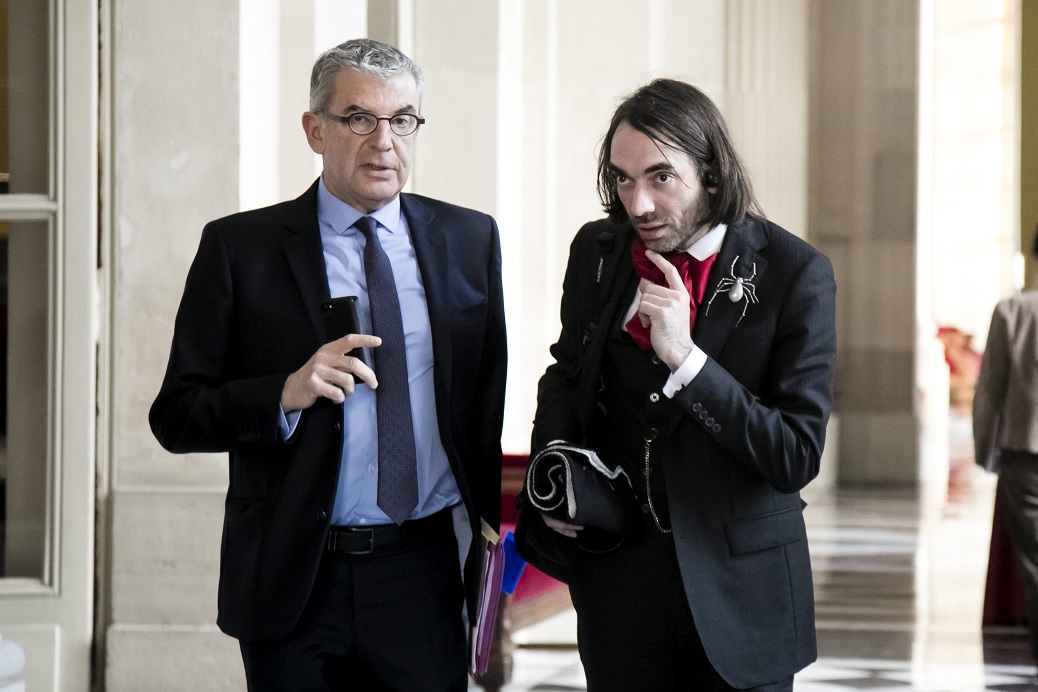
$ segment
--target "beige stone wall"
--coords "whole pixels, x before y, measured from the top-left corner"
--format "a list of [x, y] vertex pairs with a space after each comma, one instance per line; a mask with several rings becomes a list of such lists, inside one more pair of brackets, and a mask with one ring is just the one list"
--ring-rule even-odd
[[749, 167], [758, 200], [766, 217], [800, 237], [808, 238], [808, 122], [809, 0], [729, 0], [727, 4], [725, 99], [725, 115], [739, 152]]
[[216, 631], [216, 578], [227, 464], [224, 455], [172, 456], [161, 449], [148, 430], [147, 413], [165, 370], [174, 317], [187, 271], [206, 221], [238, 210], [238, 3], [191, 0], [180, 3], [112, 2], [112, 259], [111, 280], [112, 362], [109, 367], [111, 447], [98, 497], [102, 543], [109, 552], [99, 563], [101, 618], [105, 623], [105, 671], [108, 690], [244, 689], [235, 643]]

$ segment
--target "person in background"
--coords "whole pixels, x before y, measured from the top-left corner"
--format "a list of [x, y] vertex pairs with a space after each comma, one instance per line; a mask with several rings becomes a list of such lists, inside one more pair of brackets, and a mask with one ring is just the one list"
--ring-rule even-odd
[[[249, 690], [467, 690], [465, 611], [474, 616], [478, 584], [480, 520], [497, 529], [500, 517], [501, 435], [506, 365], [499, 231], [491, 216], [424, 197], [403, 193], [421, 125], [422, 72], [407, 56], [385, 43], [357, 38], [324, 52], [313, 65], [309, 109], [301, 118], [309, 146], [323, 158], [323, 173], [301, 197], [263, 209], [235, 214], [207, 224], [186, 281], [164, 380], [149, 417], [159, 443], [172, 452], [229, 452], [229, 478], [221, 555], [218, 625], [240, 643]], [[327, 334], [322, 314], [330, 297], [357, 296], [357, 333]], [[373, 353], [373, 364], [359, 358], [364, 347]]]
[[[1032, 656], [1038, 662], [1038, 290], [1027, 290], [1000, 301], [994, 308], [973, 399], [973, 432], [976, 463], [998, 474], [997, 493], [1003, 507], [1011, 540], [1025, 573], [1030, 601], [1030, 641]], [[1031, 256], [1038, 258], [1038, 228]]]
[[516, 539], [521, 552], [532, 564], [568, 583], [578, 620], [578, 646], [590, 690], [792, 690], [793, 674], [816, 658], [812, 577], [800, 490], [818, 474], [830, 409], [835, 352], [835, 281], [829, 259], [758, 212], [748, 177], [716, 106], [699, 89], [677, 80], [659, 79], [635, 91], [616, 109], [600, 150], [598, 188], [608, 218], [586, 224], [572, 241], [561, 307], [562, 331], [551, 351], [555, 361], [540, 379], [531, 454], [559, 440], [595, 450], [606, 464], [626, 470], [641, 509], [640, 525], [612, 551], [592, 552], [581, 546], [581, 527], [535, 513], [523, 497]]

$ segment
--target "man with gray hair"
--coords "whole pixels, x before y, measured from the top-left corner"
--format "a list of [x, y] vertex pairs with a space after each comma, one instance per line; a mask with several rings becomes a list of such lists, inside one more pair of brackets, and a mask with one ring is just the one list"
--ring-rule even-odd
[[227, 451], [230, 463], [221, 557], [218, 625], [240, 642], [249, 690], [464, 690], [467, 686], [465, 613], [472, 621], [477, 593], [481, 520], [496, 529], [500, 518], [501, 434], [506, 356], [498, 229], [491, 216], [402, 191], [410, 168], [421, 117], [422, 72], [407, 56], [385, 43], [357, 38], [327, 51], [313, 65], [309, 110], [301, 118], [310, 147], [323, 158], [323, 173], [300, 198], [262, 209], [239, 213], [208, 223], [187, 279], [175, 326], [168, 369], [149, 416], [152, 430], [164, 448], [177, 453]]

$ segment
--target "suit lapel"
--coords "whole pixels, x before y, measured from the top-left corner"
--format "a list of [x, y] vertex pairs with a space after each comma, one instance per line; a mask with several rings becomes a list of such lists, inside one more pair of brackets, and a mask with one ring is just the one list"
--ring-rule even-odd
[[447, 234], [444, 229], [433, 225], [435, 213], [418, 198], [408, 194], [401, 194], [401, 204], [409, 229], [425, 291], [431, 326], [434, 358], [434, 377], [438, 394], [450, 392], [451, 368], [451, 328], [449, 290], [449, 270]]
[[[740, 319], [746, 306], [745, 299], [735, 302], [730, 301], [726, 286], [733, 277], [749, 280], [752, 275], [754, 284], [759, 284], [767, 268], [767, 261], [757, 253], [767, 244], [757, 221], [749, 219], [728, 228], [721, 248], [711, 271], [703, 304], [697, 315], [693, 332], [693, 342], [711, 357], [716, 359]], [[752, 303], [747, 310], [747, 316], [755, 309]], [[718, 292], [723, 281], [726, 287]]]
[[321, 302], [327, 300], [330, 296], [317, 216], [316, 196], [318, 183], [316, 182], [300, 197], [295, 200], [296, 208], [291, 214], [292, 218], [285, 224], [285, 236], [283, 248], [288, 262], [298, 285], [306, 312], [311, 322], [318, 343], [323, 343], [325, 337], [323, 324], [319, 308]]

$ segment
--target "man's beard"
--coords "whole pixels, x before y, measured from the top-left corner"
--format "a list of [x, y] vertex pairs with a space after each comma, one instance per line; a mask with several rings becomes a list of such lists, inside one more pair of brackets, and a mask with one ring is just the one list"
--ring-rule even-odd
[[[671, 232], [659, 238], [644, 241], [645, 246], [649, 249], [661, 254], [688, 249], [696, 238], [696, 234], [704, 226], [708, 212], [708, 196], [705, 191], [700, 193], [694, 203], [690, 206], [685, 208], [674, 225], [670, 226]], [[632, 218], [632, 223], [642, 223], [659, 220], [654, 214], [648, 214], [642, 217]]]

